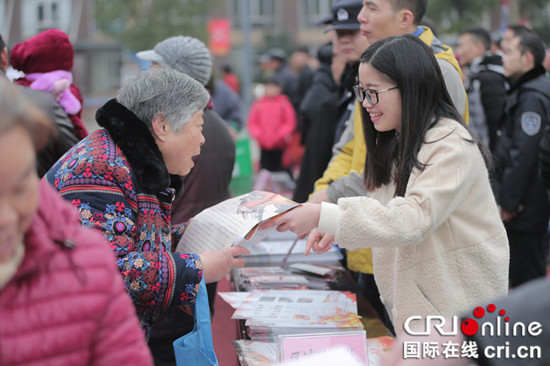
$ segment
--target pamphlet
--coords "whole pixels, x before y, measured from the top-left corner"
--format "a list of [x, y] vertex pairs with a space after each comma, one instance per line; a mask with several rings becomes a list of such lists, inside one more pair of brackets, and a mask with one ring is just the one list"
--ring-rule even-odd
[[214, 251], [232, 246], [241, 246], [248, 247], [257, 243], [276, 230], [276, 227], [263, 230], [257, 230], [260, 225], [279, 215], [299, 206], [300, 204], [275, 193], [263, 191], [252, 191], [252, 192], [226, 200], [201, 212], [191, 219], [176, 249], [177, 252], [199, 252], [206, 249]]
[[339, 270], [343, 270], [343, 267], [333, 267], [325, 266], [320, 264], [312, 263], [292, 263], [289, 267], [293, 270], [298, 270], [303, 272], [310, 273], [320, 276], [327, 276], [333, 274]]
[[254, 366], [262, 366], [275, 365], [277, 349], [277, 344], [273, 342], [272, 343], [264, 342], [259, 342], [247, 340], [237, 340], [232, 342], [233, 346], [234, 346], [241, 365]]
[[316, 354], [324, 354], [328, 350], [339, 346], [344, 347], [345, 350], [363, 365], [368, 365], [367, 344], [367, 338], [365, 329], [360, 331], [354, 331], [330, 333], [319, 333], [291, 334], [279, 335], [278, 340], [278, 350], [277, 354], [278, 362], [286, 362], [300, 360], [310, 357]]

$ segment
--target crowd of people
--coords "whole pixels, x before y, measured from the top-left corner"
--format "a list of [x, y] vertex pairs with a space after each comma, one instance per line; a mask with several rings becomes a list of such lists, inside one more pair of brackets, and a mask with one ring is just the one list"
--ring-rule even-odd
[[[331, 7], [331, 15], [319, 20], [330, 41], [318, 48], [314, 63], [308, 47], [297, 46], [289, 58], [283, 49], [272, 48], [258, 58], [264, 93], [254, 101], [245, 121], [241, 110], [239, 77], [226, 65], [221, 78], [213, 76], [213, 60], [207, 46], [196, 38], [180, 35], [161, 40], [151, 49], [136, 54], [152, 66], [128, 79], [110, 100], [98, 109], [95, 118], [100, 129], [89, 134], [81, 119], [83, 99], [72, 75], [74, 51], [67, 34], [57, 29], [46, 30], [9, 49], [0, 38], [0, 364], [108, 365], [112, 364], [177, 365], [172, 342], [194, 329], [192, 307], [203, 279], [207, 284], [211, 314], [218, 280], [243, 263], [249, 249], [238, 247], [195, 253], [174, 251], [190, 220], [201, 211], [230, 197], [230, 187], [239, 133], [245, 129], [261, 148], [259, 168], [272, 172], [285, 171], [296, 181], [293, 199], [302, 205], [265, 224], [308, 238], [306, 253], [327, 251], [335, 244], [344, 251], [346, 267], [389, 331], [401, 341], [407, 339], [404, 325], [410, 317], [463, 316], [477, 306], [495, 301], [520, 314], [522, 294], [529, 294], [531, 311], [521, 316], [538, 322], [550, 335], [549, 317], [541, 315], [549, 304], [547, 272], [550, 186], [550, 76], [544, 66], [546, 50], [542, 39], [526, 26], [510, 25], [497, 43], [482, 26], [461, 30], [455, 49], [443, 44], [424, 21], [427, 0], [339, 0]], [[5, 74], [9, 64], [24, 75], [10, 83]], [[548, 336], [537, 339], [548, 347]], [[491, 342], [471, 336], [482, 345]], [[480, 365], [495, 362], [479, 358]]]

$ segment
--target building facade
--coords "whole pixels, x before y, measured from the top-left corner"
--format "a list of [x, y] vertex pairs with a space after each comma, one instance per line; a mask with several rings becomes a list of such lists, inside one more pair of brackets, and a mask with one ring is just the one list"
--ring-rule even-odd
[[75, 52], [73, 71], [74, 80], [84, 95], [95, 95], [110, 94], [120, 86], [120, 70], [122, 59], [122, 46], [118, 41], [104, 39], [93, 30], [93, 1], [85, 0], [0, 0], [0, 31], [9, 49], [15, 44], [23, 41], [46, 29], [57, 28], [67, 33], [73, 45]]

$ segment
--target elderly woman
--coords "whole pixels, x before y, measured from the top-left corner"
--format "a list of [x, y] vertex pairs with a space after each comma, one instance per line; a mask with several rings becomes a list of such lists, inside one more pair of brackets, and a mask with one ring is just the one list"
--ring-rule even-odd
[[[40, 182], [35, 169], [36, 163], [35, 150], [47, 142], [55, 128], [52, 123], [20, 95], [20, 89], [9, 84], [8, 80], [0, 77], [0, 337], [0, 365], [34, 365], [39, 364], [72, 365], [153, 365], [152, 360], [129, 297], [126, 292], [106, 240], [101, 234], [82, 227], [74, 208], [58, 196], [46, 182]], [[124, 342], [120, 342], [120, 334], [124, 334]]]
[[144, 329], [148, 331], [156, 315], [163, 309], [193, 303], [203, 274], [207, 283], [219, 280], [234, 266], [243, 266], [245, 261], [233, 257], [250, 253], [244, 248], [227, 248], [216, 252], [206, 251], [197, 254], [173, 252], [173, 243], [178, 243], [183, 227], [172, 228], [170, 223], [171, 205], [176, 193], [182, 189], [180, 176], [187, 174], [193, 166], [193, 157], [199, 155], [204, 139], [202, 133], [203, 111], [209, 100], [208, 93], [201, 84], [183, 73], [167, 68], [154, 68], [136, 76], [118, 92], [115, 99], [111, 100], [98, 110], [96, 117], [98, 124], [104, 128], [96, 131], [73, 147], [47, 174], [46, 178], [66, 200], [70, 201], [79, 210], [82, 224], [103, 232], [110, 242], [128, 291], [131, 296]]

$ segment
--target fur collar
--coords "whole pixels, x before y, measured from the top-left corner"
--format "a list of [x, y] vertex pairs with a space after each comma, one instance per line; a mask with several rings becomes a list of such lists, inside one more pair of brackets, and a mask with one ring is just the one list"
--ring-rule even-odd
[[182, 184], [181, 178], [176, 175], [170, 175], [164, 162], [162, 154], [157, 145], [146, 124], [138, 118], [135, 114], [119, 103], [115, 99], [111, 99], [96, 112], [96, 119], [99, 125], [107, 130], [115, 143], [121, 150], [124, 154], [143, 188], [154, 191], [164, 191], [170, 187], [175, 188], [177, 193], [181, 190]]

